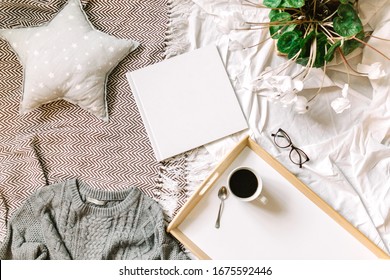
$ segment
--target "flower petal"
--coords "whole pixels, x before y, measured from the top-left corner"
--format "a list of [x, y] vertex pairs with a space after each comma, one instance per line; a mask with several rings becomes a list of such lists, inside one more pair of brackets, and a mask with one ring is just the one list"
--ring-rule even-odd
[[349, 89], [349, 84], [345, 84], [343, 87], [342, 92], [342, 96], [345, 98], [347, 98]]
[[285, 105], [289, 105], [290, 104], [296, 100], [297, 96], [293, 91], [289, 91], [291, 92], [286, 92], [285, 94], [280, 97], [280, 102]]
[[339, 114], [343, 112], [345, 110], [351, 107], [351, 103], [350, 103], [349, 99], [343, 97], [341, 98], [337, 98], [331, 102], [331, 106], [336, 113]]
[[386, 72], [382, 69], [382, 65], [380, 62], [376, 62], [370, 65], [360, 64], [357, 65], [357, 71], [368, 75], [368, 78], [373, 80], [382, 78], [382, 77], [386, 76]]
[[302, 91], [304, 86], [303, 81], [301, 80], [294, 79], [293, 81], [294, 89], [298, 91]]
[[308, 110], [308, 101], [306, 97], [302, 96], [297, 96], [295, 102], [294, 110], [299, 114], [305, 114]]

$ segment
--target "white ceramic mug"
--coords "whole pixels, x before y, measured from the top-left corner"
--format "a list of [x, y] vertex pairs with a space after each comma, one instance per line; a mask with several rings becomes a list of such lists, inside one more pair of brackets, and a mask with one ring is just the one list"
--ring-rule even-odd
[[263, 204], [267, 204], [268, 200], [265, 196], [261, 194], [263, 186], [261, 178], [255, 170], [249, 167], [244, 166], [240, 166], [231, 171], [228, 177], [227, 183], [230, 193], [238, 199], [247, 202], [257, 200]]

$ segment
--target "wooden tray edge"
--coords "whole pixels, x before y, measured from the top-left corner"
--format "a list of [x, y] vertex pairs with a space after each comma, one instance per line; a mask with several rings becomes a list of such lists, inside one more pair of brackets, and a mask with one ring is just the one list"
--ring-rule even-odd
[[384, 259], [390, 259], [390, 256], [376, 245], [367, 237], [342, 216], [315, 193], [286, 168], [248, 136], [246, 136], [234, 147], [214, 169], [211, 173], [183, 206], [168, 226], [167, 231], [177, 238], [180, 242], [196, 256], [200, 259], [212, 259], [204, 252], [182, 232], [177, 228], [197, 204], [205, 193], [212, 187], [214, 183], [247, 145], [250, 148], [264, 160], [268, 163], [310, 200], [314, 203], [341, 226], [379, 258]]

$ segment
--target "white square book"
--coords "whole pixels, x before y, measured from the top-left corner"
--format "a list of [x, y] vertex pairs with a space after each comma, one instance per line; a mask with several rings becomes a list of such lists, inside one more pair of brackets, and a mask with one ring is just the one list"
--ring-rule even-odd
[[248, 127], [244, 116], [216, 46], [208, 46], [146, 67], [126, 74], [157, 160], [160, 161], [190, 150], [245, 129]]

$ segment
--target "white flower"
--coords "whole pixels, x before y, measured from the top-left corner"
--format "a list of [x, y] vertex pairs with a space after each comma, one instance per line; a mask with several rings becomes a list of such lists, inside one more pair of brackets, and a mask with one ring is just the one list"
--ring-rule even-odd
[[342, 97], [338, 98], [337, 98], [331, 102], [331, 106], [333, 109], [337, 114], [341, 113], [345, 110], [351, 107], [351, 105], [350, 101], [347, 97], [349, 88], [349, 84], [345, 84], [342, 90]]
[[289, 76], [272, 76], [272, 72], [264, 71], [253, 84], [252, 90], [256, 92], [261, 92], [265, 96], [269, 98], [279, 102], [286, 106], [296, 101], [297, 97], [296, 93], [303, 89], [303, 82], [297, 79], [293, 79]]
[[337, 98], [331, 102], [331, 105], [335, 112], [338, 114], [342, 113], [345, 110], [349, 108], [350, 108], [351, 105], [349, 100], [346, 98]]
[[295, 105], [294, 110], [299, 114], [305, 114], [308, 110], [308, 101], [306, 97], [302, 96], [297, 96], [297, 97], [295, 101]]
[[293, 79], [289, 76], [276, 76], [275, 78], [281, 82], [280, 90], [283, 92], [289, 92], [294, 90], [297, 91], [301, 91], [303, 88], [303, 82], [300, 80], [295, 80]]
[[295, 91], [299, 91], [298, 92], [303, 90], [304, 85], [302, 80], [298, 79], [293, 79], [293, 86]]
[[283, 104], [286, 105], [290, 104], [295, 101], [297, 95], [295, 94], [303, 89], [303, 82], [300, 80], [294, 80], [289, 76], [281, 76], [263, 75], [254, 85], [253, 89], [257, 91], [262, 91], [265, 96], [272, 99], [277, 100]]
[[360, 64], [357, 65], [357, 71], [363, 73], [367, 74], [369, 79], [373, 79], [373, 80], [381, 78], [385, 76], [386, 76], [386, 72], [382, 69], [382, 65], [380, 62], [376, 62], [370, 65]]
[[293, 91], [287, 91], [289, 92], [281, 93], [279, 101], [285, 106], [286, 106], [292, 103], [296, 100], [297, 96], [295, 92]]

